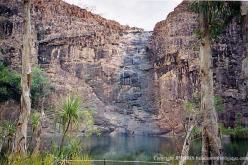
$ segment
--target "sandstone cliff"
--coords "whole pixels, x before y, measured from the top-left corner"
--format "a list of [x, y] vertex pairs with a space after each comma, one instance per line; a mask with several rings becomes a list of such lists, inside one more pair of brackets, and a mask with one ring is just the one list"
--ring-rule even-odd
[[[153, 32], [146, 32], [137, 28], [130, 28], [113, 21], [102, 18], [76, 6], [68, 4], [60, 0], [34, 0], [32, 6], [33, 52], [32, 56], [33, 66], [39, 66], [47, 72], [54, 90], [45, 103], [47, 118], [51, 120], [57, 105], [62, 98], [71, 93], [75, 93], [81, 96], [85, 106], [93, 111], [97, 126], [102, 132], [114, 134], [118, 133], [148, 135], [164, 135], [173, 130], [177, 133], [182, 131], [181, 115], [184, 110], [183, 105], [184, 101], [191, 98], [193, 93], [199, 88], [200, 82], [198, 73], [199, 67], [198, 63], [199, 45], [198, 41], [194, 34], [194, 30], [198, 28], [198, 15], [187, 10], [187, 2], [183, 2], [170, 13], [166, 19], [156, 24]], [[236, 114], [242, 113], [242, 125], [247, 125], [248, 111], [247, 99], [248, 83], [247, 68], [248, 64], [245, 52], [245, 42], [247, 42], [247, 24], [243, 24], [248, 17], [234, 19], [225, 31], [213, 45], [214, 72], [215, 82], [215, 94], [222, 97], [225, 111], [219, 113], [220, 119], [228, 126], [233, 126]], [[20, 71], [21, 61], [23, 20], [22, 15], [22, 4], [17, 0], [0, 0], [0, 60], [6, 61], [13, 69]], [[17, 109], [18, 105], [10, 101], [0, 105], [2, 117], [17, 117], [16, 113], [6, 115], [10, 109]]]
[[[155, 65], [157, 78], [157, 82], [159, 85], [159, 90], [160, 104], [159, 113], [161, 121], [160, 125], [165, 127], [168, 126], [168, 121], [171, 120], [174, 122], [174, 127], [178, 127], [180, 125], [181, 119], [180, 115], [183, 110], [183, 102], [191, 98], [193, 93], [198, 89], [200, 84], [199, 75], [199, 42], [194, 34], [194, 30], [198, 28], [197, 14], [189, 11], [187, 6], [188, 2], [184, 1], [179, 6], [175, 8], [174, 12], [170, 13], [166, 19], [156, 24], [150, 46]], [[241, 113], [242, 115], [241, 119], [242, 124], [247, 126], [248, 109], [247, 98], [248, 100], [247, 89], [247, 74], [244, 68], [242, 70], [242, 64], [247, 65], [245, 58], [245, 43], [242, 37], [248, 32], [242, 31], [242, 24], [245, 22], [241, 20], [241, 17], [236, 17], [230, 24], [221, 35], [213, 44], [213, 55], [214, 77], [215, 95], [222, 98], [224, 106], [224, 112], [219, 112], [220, 120], [227, 126], [233, 126], [234, 124], [236, 114]], [[247, 25], [245, 25], [247, 30]]]
[[[104, 132], [109, 133], [152, 134], [159, 134], [160, 131], [155, 121], [156, 105], [154, 97], [153, 80], [153, 65], [149, 59], [147, 52], [147, 44], [151, 33], [142, 31], [141, 29], [123, 26], [116, 22], [108, 20], [75, 6], [66, 3], [60, 0], [50, 1], [46, 0], [33, 1], [32, 7], [33, 47], [33, 65], [38, 65], [46, 70], [54, 87], [54, 91], [46, 101], [47, 110], [45, 112], [49, 118], [53, 113], [49, 109], [56, 109], [56, 105], [59, 101], [60, 97], [64, 97], [70, 93], [76, 93], [81, 96], [84, 101], [84, 106], [91, 109], [94, 113], [97, 126]], [[17, 1], [7, 1], [1, 0], [1, 9], [3, 9], [1, 15], [5, 19], [1, 23], [3, 30], [1, 44], [1, 53], [0, 57], [6, 61], [14, 69], [19, 70], [21, 65], [20, 61], [21, 53], [22, 31], [22, 11], [21, 4]]]

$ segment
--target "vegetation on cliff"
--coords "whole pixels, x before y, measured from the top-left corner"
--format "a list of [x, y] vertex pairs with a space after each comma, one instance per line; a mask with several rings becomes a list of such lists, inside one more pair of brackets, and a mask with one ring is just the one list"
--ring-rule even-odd
[[19, 102], [20, 96], [20, 74], [17, 73], [17, 72], [10, 69], [6, 66], [3, 61], [0, 61], [0, 102], [6, 101], [10, 99], [18, 100]]

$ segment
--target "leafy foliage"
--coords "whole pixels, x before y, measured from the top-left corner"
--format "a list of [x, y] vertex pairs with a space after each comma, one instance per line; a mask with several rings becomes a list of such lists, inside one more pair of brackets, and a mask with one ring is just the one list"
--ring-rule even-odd
[[221, 124], [220, 127], [220, 129], [221, 133], [225, 135], [229, 135], [232, 139], [248, 139], [248, 128], [244, 127], [238, 126], [234, 128], [229, 128], [231, 127], [227, 128], [223, 126], [225, 125]]
[[32, 102], [33, 104], [37, 103], [38, 99], [42, 97], [43, 96], [45, 96], [50, 92], [51, 88], [50, 83], [49, 85], [49, 80], [47, 76], [44, 71], [41, 68], [35, 67], [33, 68], [32, 69], [32, 78], [31, 95]]
[[61, 155], [60, 153], [61, 158], [66, 159], [71, 159], [75, 156], [83, 154], [82, 153], [82, 145], [79, 139], [75, 138], [71, 138], [70, 140], [69, 138], [69, 142], [64, 148], [63, 146], [62, 153]]
[[201, 137], [202, 129], [199, 127], [194, 127], [191, 134], [192, 134], [192, 137], [195, 138]]
[[80, 118], [80, 99], [77, 95], [77, 97], [73, 96], [69, 96], [64, 102], [62, 105], [61, 110], [59, 114], [59, 116], [61, 123], [63, 127], [63, 131], [66, 131], [66, 127], [73, 123], [77, 124]]
[[[188, 118], [190, 116], [195, 116], [195, 120], [197, 120], [197, 125], [193, 128], [192, 135], [192, 136], [196, 138], [201, 136], [201, 130], [199, 126], [200, 126], [202, 114], [200, 110], [200, 106], [201, 100], [199, 92], [194, 92], [193, 95], [192, 99], [189, 100], [184, 102], [184, 107], [186, 111], [186, 118]], [[217, 112], [222, 112], [224, 111], [224, 107], [222, 99], [220, 96], [214, 96], [214, 102], [215, 108]]]
[[93, 114], [91, 110], [86, 110], [88, 109], [82, 111], [82, 115], [83, 123], [85, 127], [85, 134], [86, 136], [90, 136], [95, 133], [99, 136], [100, 135], [100, 131], [98, 129], [94, 128], [94, 121]]
[[[81, 142], [77, 139], [70, 139], [68, 143], [63, 149], [62, 153], [61, 155], [58, 147], [54, 142], [52, 145], [51, 150], [46, 153], [33, 155], [28, 155], [24, 156], [24, 155], [13, 154], [9, 155], [7, 160], [2, 161], [1, 163], [8, 165], [18, 164], [19, 165], [44, 165], [61, 164], [65, 164], [78, 165], [76, 164], [92, 165], [91, 157], [85, 153], [83, 151]], [[86, 160], [88, 161], [83, 161]]]
[[15, 133], [16, 131], [16, 127], [14, 123], [10, 121], [3, 121], [0, 127], [0, 133], [1, 141], [8, 140], [14, 138]]
[[221, 97], [222, 96], [214, 96], [214, 102], [215, 108], [217, 112], [223, 112], [224, 110], [224, 106], [223, 101]]
[[[187, 111], [193, 113], [191, 112], [196, 112], [198, 111], [199, 113], [200, 109], [200, 104], [201, 100], [199, 94], [200, 93], [195, 92], [193, 95], [192, 99], [185, 102], [184, 101], [184, 106]], [[215, 108], [217, 112], [223, 112], [224, 110], [224, 106], [223, 101], [221, 96], [216, 96], [218, 95], [214, 96], [214, 102]]]
[[237, 127], [241, 126], [241, 119], [242, 115], [239, 111], [237, 114], [236, 112], [235, 118], [235, 122], [237, 123], [235, 123]]
[[[84, 154], [80, 155], [78, 154], [72, 157], [71, 156], [70, 162], [60, 158], [56, 157], [55, 156], [55, 155], [48, 153], [49, 154], [41, 155], [36, 155], [26, 156], [20, 155], [22, 156], [14, 155], [10, 155], [7, 162], [3, 162], [6, 164], [10, 165], [14, 164], [23, 165], [43, 165], [62, 164], [67, 164], [76, 165], [78, 164], [91, 165], [93, 164], [91, 160], [90, 156]], [[79, 160], [89, 160], [85, 162]]]
[[2, 163], [1, 161], [5, 161], [7, 158], [6, 156], [11, 152], [12, 146], [13, 141], [14, 141], [16, 129], [15, 123], [7, 120], [3, 120], [5, 121], [1, 121], [0, 130], [0, 144], [3, 146], [0, 148], [1, 150], [0, 157], [0, 164]]
[[[6, 64], [4, 62], [0, 61], [0, 102], [6, 101], [9, 99], [13, 99], [17, 101], [21, 100], [20, 99], [21, 93], [21, 85], [20, 87], [21, 79], [21, 74], [20, 74], [13, 70], [8, 68]], [[35, 105], [40, 97], [45, 96], [51, 91], [51, 87], [47, 76], [43, 70], [35, 66], [32, 70], [32, 79], [31, 94], [32, 104]]]
[[[85, 152], [84, 149], [83, 145], [79, 139], [77, 138], [72, 138], [72, 137], [68, 139], [67, 145], [62, 148], [62, 150], [58, 147], [56, 143], [53, 142], [52, 145], [50, 154], [54, 156], [55, 160], [55, 162], [59, 164], [63, 160], [91, 160], [91, 159], [88, 155], [83, 152]], [[88, 161], [89, 165], [91, 165], [91, 161]], [[69, 162], [73, 164], [75, 163], [76, 165], [77, 163], [74, 162]], [[79, 161], [78, 163], [81, 163], [82, 165], [82, 162]], [[85, 162], [83, 162], [84, 165], [85, 163]], [[87, 164], [87, 161], [86, 163]]]
[[194, 92], [192, 97], [193, 98], [184, 102], [184, 106], [188, 113], [191, 113], [198, 114], [200, 110], [200, 101], [201, 101], [200, 99], [199, 92]]
[[248, 139], [248, 128], [244, 128], [244, 127], [239, 126], [235, 128], [230, 131], [230, 135], [232, 139]]
[[21, 78], [20, 74], [19, 74], [15, 71], [8, 68], [4, 62], [0, 61], [0, 102], [7, 101], [5, 100], [12, 99], [19, 100], [20, 96], [20, 84]]
[[62, 126], [63, 130], [63, 132], [71, 125], [79, 126], [79, 124], [83, 124], [85, 132], [86, 135], [89, 136], [93, 134], [93, 133], [97, 133], [97, 130], [93, 128], [94, 124], [94, 120], [92, 112], [90, 109], [85, 109], [81, 107], [81, 102], [80, 97], [76, 96], [70, 96], [64, 100], [59, 108], [60, 112], [59, 113], [58, 119], [57, 119]]
[[93, 129], [94, 122], [92, 112], [91, 114], [90, 110], [84, 110], [81, 108], [81, 104], [80, 97], [78, 96], [69, 96], [63, 101], [60, 107], [59, 119], [58, 119], [60, 123], [58, 124], [61, 124], [63, 129], [63, 133], [61, 142], [60, 147], [60, 154], [63, 154], [63, 145], [65, 137], [68, 135], [69, 127], [73, 125], [74, 124], [78, 126], [79, 124], [83, 124], [85, 127], [85, 132], [88, 136], [92, 135], [92, 133], [96, 132], [94, 128]]
[[31, 116], [31, 121], [32, 129], [34, 132], [35, 128], [36, 130], [38, 126], [40, 121], [40, 113], [36, 112], [34, 112]]
[[[209, 27], [210, 35], [212, 39], [216, 39], [225, 29], [228, 25], [232, 19], [234, 17], [239, 15], [240, 13], [240, 2], [238, 1], [191, 1], [188, 6], [190, 10], [197, 13], [201, 10], [206, 14], [208, 18], [208, 22], [207, 23]], [[196, 34], [201, 37], [204, 34], [198, 30], [197, 29]]]

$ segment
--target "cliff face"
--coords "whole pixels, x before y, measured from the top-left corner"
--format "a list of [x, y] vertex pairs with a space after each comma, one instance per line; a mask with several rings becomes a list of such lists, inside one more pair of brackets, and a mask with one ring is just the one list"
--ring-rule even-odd
[[[176, 124], [172, 127], [177, 127], [181, 123], [180, 115], [183, 110], [183, 102], [186, 100], [191, 98], [193, 93], [199, 89], [200, 82], [199, 77], [199, 42], [194, 35], [193, 31], [198, 28], [197, 19], [198, 15], [189, 11], [187, 8], [187, 2], [182, 2], [173, 12], [169, 14], [166, 20], [160, 22], [155, 26], [150, 47], [154, 61], [156, 70], [157, 80], [159, 87], [160, 106], [159, 113], [161, 120], [160, 125], [167, 127], [170, 119]], [[248, 111], [247, 96], [247, 74], [245, 70], [243, 66], [247, 64], [245, 57], [245, 43], [242, 37], [246, 34], [242, 29], [242, 25], [244, 22], [239, 18], [235, 18], [217, 40], [213, 44], [213, 53], [214, 79], [215, 95], [221, 97], [223, 101], [224, 112], [219, 112], [220, 120], [227, 126], [233, 126], [235, 122], [235, 116], [239, 113], [241, 113], [241, 121], [243, 125], [247, 125], [247, 115]]]
[[[153, 32], [145, 32], [140, 29], [123, 26], [116, 22], [108, 20], [75, 6], [66, 3], [60, 0], [34, 0], [32, 4], [32, 23], [33, 41], [32, 56], [33, 66], [39, 66], [47, 72], [54, 90], [45, 101], [46, 112], [48, 119], [53, 112], [49, 109], [56, 109], [57, 104], [65, 97], [71, 93], [81, 95], [85, 107], [92, 109], [96, 122], [97, 127], [106, 133], [117, 133], [155, 135], [163, 135], [173, 130], [178, 133], [183, 130], [181, 115], [184, 110], [183, 102], [192, 97], [199, 87], [200, 83], [198, 71], [199, 71], [199, 42], [192, 32], [198, 27], [197, 14], [187, 11], [187, 2], [182, 3], [169, 14], [166, 20], [157, 23]], [[242, 115], [242, 124], [246, 125], [248, 114], [247, 95], [248, 73], [247, 69], [248, 63], [245, 57], [245, 36], [248, 25], [236, 17], [213, 46], [214, 71], [215, 83], [215, 94], [222, 97], [225, 111], [220, 113], [220, 119], [227, 125], [234, 126], [235, 116], [239, 111]], [[6, 61], [14, 69], [20, 72], [21, 62], [23, 20], [22, 15], [22, 4], [17, 0], [0, 0], [0, 59]], [[17, 117], [16, 113], [9, 115], [9, 107], [13, 104], [12, 109], [17, 109], [18, 105], [10, 101], [0, 105], [2, 118]]]
[[[147, 44], [151, 33], [135, 28], [130, 28], [113, 21], [107, 20], [78, 7], [71, 5], [59, 0], [52, 1], [44, 0], [33, 1], [32, 7], [33, 47], [33, 66], [38, 65], [45, 69], [51, 81], [54, 91], [46, 101], [46, 108], [55, 107], [58, 102], [67, 95], [72, 93], [80, 95], [84, 101], [84, 106], [93, 110], [97, 126], [104, 132], [109, 133], [152, 134], [159, 134], [160, 132], [156, 122], [155, 114], [157, 110], [156, 103], [154, 97], [155, 90], [153, 88], [153, 65], [149, 59], [147, 51]], [[20, 71], [21, 61], [22, 25], [22, 5], [17, 1], [6, 1], [2, 0], [0, 7], [5, 10], [0, 15], [6, 19], [6, 22], [1, 22], [1, 26], [4, 30], [0, 57], [9, 63], [12, 68]], [[49, 114], [54, 113], [46, 109], [45, 113]]]

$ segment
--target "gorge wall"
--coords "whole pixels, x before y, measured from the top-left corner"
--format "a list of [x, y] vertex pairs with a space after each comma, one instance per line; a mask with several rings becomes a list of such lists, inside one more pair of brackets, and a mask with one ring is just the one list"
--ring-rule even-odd
[[[50, 1], [44, 0], [33, 1], [32, 8], [32, 27], [34, 44], [32, 57], [33, 61], [33, 66], [39, 66], [45, 70], [48, 75], [54, 90], [50, 96], [45, 100], [46, 108], [45, 113], [49, 116], [55, 112], [49, 109], [56, 109], [56, 104], [60, 103], [61, 99], [72, 93], [79, 95], [84, 102], [84, 107], [92, 110], [94, 114], [96, 126], [104, 133], [147, 134], [160, 134], [161, 132], [157, 124], [155, 114], [157, 111], [153, 81], [153, 64], [149, 58], [147, 51], [147, 47], [151, 33], [140, 29], [123, 26], [116, 22], [108, 20], [75, 6], [71, 5], [59, 0]], [[20, 71], [21, 61], [22, 28], [23, 24], [21, 3], [15, 0], [9, 1], [1, 0], [1, 8], [5, 10], [1, 14], [9, 24], [8, 26], [5, 22], [0, 23], [5, 30], [3, 34], [3, 40], [1, 40], [1, 59], [5, 61], [15, 70]], [[9, 104], [6, 102], [2, 109], [8, 109]]]
[[[198, 27], [197, 14], [187, 11], [187, 2], [182, 3], [169, 14], [166, 20], [157, 23], [153, 33], [121, 25], [115, 21], [107, 20], [78, 7], [68, 4], [60, 0], [35, 0], [32, 5], [33, 52], [32, 56], [33, 66], [39, 66], [47, 72], [54, 90], [45, 101], [46, 108], [45, 112], [49, 119], [49, 114], [56, 113], [49, 109], [55, 109], [60, 100], [71, 93], [78, 94], [84, 102], [84, 107], [92, 110], [94, 114], [96, 125], [103, 133], [118, 133], [148, 135], [164, 135], [173, 130], [177, 133], [182, 131], [181, 115], [183, 111], [183, 102], [191, 98], [193, 93], [199, 88], [200, 82], [198, 74], [199, 67], [198, 60], [199, 42], [192, 32]], [[241, 19], [235, 18], [213, 47], [215, 87], [215, 93], [223, 98], [225, 110], [219, 116], [226, 125], [232, 126], [235, 120], [235, 116], [239, 111], [242, 115], [242, 124], [247, 125], [248, 110], [247, 99], [247, 75], [245, 57], [245, 44], [243, 39], [242, 24]], [[21, 62], [23, 20], [21, 4], [18, 0], [0, 0], [0, 48], [0, 59], [6, 61], [11, 68], [20, 72]], [[18, 104], [13, 108], [13, 101], [1, 103], [1, 112], [9, 113], [9, 106], [13, 109], [18, 109]]]
[[[167, 19], [156, 24], [150, 46], [155, 64], [155, 68], [157, 77], [157, 81], [159, 84], [160, 107], [159, 114], [162, 118], [168, 121], [164, 116], [167, 116], [176, 123], [180, 121], [180, 115], [183, 110], [183, 103], [184, 101], [192, 98], [192, 94], [198, 90], [200, 85], [199, 72], [199, 42], [194, 32], [198, 27], [198, 14], [188, 11], [188, 1], [183, 1], [173, 12], [168, 15]], [[219, 112], [219, 119], [227, 126], [234, 126], [237, 119], [237, 114], [241, 114], [241, 121], [242, 125], [247, 126], [248, 109], [247, 94], [248, 90], [247, 81], [247, 70], [245, 66], [247, 65], [245, 46], [248, 43], [244, 39], [247, 34], [247, 23], [245, 26], [245, 18], [238, 16], [232, 20], [230, 24], [220, 36], [213, 42], [213, 67], [215, 95], [221, 98], [223, 105], [223, 111]], [[167, 122], [161, 122], [162, 124]]]

